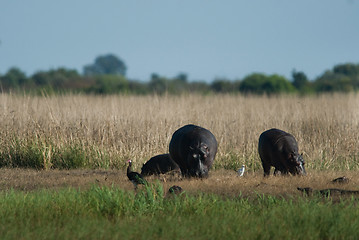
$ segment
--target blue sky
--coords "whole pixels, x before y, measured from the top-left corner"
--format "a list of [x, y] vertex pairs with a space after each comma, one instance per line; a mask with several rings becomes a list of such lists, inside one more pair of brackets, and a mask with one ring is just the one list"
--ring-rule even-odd
[[359, 0], [110, 0], [63, 0], [59, 1], [47, 0], [0, 0], [0, 73], [4, 75], [10, 67], [17, 66], [29, 76], [37, 71], [64, 67], [82, 72], [83, 66], [93, 62], [97, 56], [109, 53], [115, 54], [125, 62], [128, 68], [127, 75], [130, 79], [148, 80], [153, 72], [166, 77], [172, 77], [185, 72], [190, 80], [203, 80], [209, 82], [216, 78], [241, 79], [247, 75], [256, 72], [268, 74], [276, 73], [290, 78], [292, 70], [303, 71], [311, 80], [337, 64], [349, 62], [359, 63]]

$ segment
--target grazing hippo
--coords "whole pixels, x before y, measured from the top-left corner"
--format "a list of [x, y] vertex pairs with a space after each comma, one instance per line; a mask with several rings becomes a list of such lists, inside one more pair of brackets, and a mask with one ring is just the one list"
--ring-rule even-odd
[[275, 167], [274, 175], [278, 174], [279, 171], [282, 174], [288, 174], [288, 172], [294, 175], [299, 174], [306, 175], [304, 164], [304, 160], [298, 152], [298, 145], [295, 138], [290, 134], [281, 130], [277, 129], [271, 129], [262, 133], [259, 138], [258, 151], [261, 159], [264, 172], [264, 176], [268, 176], [270, 174], [270, 170], [271, 166]]
[[175, 131], [173, 135], [169, 145], [169, 149], [170, 157], [177, 163], [181, 170], [183, 176], [190, 177], [198, 177], [200, 178], [208, 176], [209, 169], [210, 169], [214, 161], [217, 150], [217, 142], [215, 136], [208, 130], [204, 128], [194, 125], [187, 125], [182, 127]]
[[169, 154], [162, 154], [152, 157], [150, 160], [145, 163], [141, 169], [141, 173], [143, 176], [163, 174], [173, 170], [178, 170], [179, 172], [179, 166], [170, 158]]

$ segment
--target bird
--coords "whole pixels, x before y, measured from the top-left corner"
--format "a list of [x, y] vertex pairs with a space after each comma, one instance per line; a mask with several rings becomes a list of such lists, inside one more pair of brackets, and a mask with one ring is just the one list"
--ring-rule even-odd
[[169, 193], [176, 194], [182, 193], [183, 191], [183, 190], [180, 186], [174, 185], [173, 186], [169, 188]]
[[345, 183], [349, 183], [349, 179], [347, 177], [343, 176], [344, 177], [340, 177], [332, 180], [331, 182], [334, 183], [341, 183], [341, 184]]
[[128, 179], [132, 182], [135, 188], [136, 191], [139, 184], [147, 185], [148, 184], [146, 180], [145, 180], [141, 174], [132, 171], [132, 161], [130, 160], [128, 160], [127, 175]]
[[242, 166], [237, 172], [240, 177], [242, 177], [244, 175], [245, 169], [245, 165], [242, 165]]

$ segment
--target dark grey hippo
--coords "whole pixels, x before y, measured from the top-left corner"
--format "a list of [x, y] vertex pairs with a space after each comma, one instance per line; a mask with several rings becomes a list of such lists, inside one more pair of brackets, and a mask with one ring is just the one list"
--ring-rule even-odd
[[208, 130], [204, 128], [194, 125], [185, 125], [174, 132], [171, 140], [169, 145], [169, 149], [170, 157], [177, 163], [181, 170], [183, 176], [188, 177], [198, 177], [200, 178], [208, 176], [209, 169], [210, 169], [214, 161], [217, 150], [217, 142], [215, 136]]
[[180, 170], [178, 165], [170, 158], [169, 154], [160, 154], [162, 155], [157, 155], [153, 157], [145, 163], [141, 169], [141, 173], [143, 176], [163, 174], [173, 170]]
[[286, 174], [290, 173], [294, 175], [300, 174], [301, 175], [306, 175], [304, 164], [305, 164], [303, 157], [298, 152], [298, 145], [296, 139], [290, 134], [284, 131], [277, 129], [271, 129], [262, 133], [259, 138], [258, 151], [261, 159], [264, 172], [264, 176], [268, 176], [270, 173], [270, 169], [272, 165], [275, 168], [274, 175], [278, 174], [279, 171], [282, 174]]

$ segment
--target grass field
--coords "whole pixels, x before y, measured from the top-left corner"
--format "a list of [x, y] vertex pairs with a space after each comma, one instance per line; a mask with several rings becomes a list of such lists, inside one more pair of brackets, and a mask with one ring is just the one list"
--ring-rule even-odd
[[219, 149], [213, 169], [236, 169], [244, 163], [248, 166], [249, 171], [262, 170], [257, 150], [257, 144], [260, 133], [270, 128], [275, 127], [292, 133], [298, 141], [300, 150], [304, 155], [308, 169], [323, 170], [357, 170], [359, 166], [359, 95], [331, 95], [300, 97], [294, 96], [264, 97], [252, 96], [247, 97], [227, 95], [213, 96], [185, 95], [179, 96], [65, 96], [37, 97], [0, 94], [0, 166], [8, 166], [33, 167], [42, 169], [59, 168], [69, 169], [82, 167], [97, 168], [124, 168], [126, 159], [132, 158], [135, 166], [139, 167], [152, 156], [168, 152], [168, 146], [172, 133], [181, 126], [191, 123], [205, 127], [215, 135], [219, 143]]
[[[42, 97], [0, 94], [0, 199], [1, 239], [190, 239], [274, 239], [355, 239], [358, 235], [358, 213], [357, 196], [336, 196], [324, 197], [303, 195], [296, 187], [310, 187], [314, 189], [335, 188], [358, 190], [359, 146], [359, 95], [283, 96], [189, 95], [175, 96], [91, 96], [74, 95]], [[152, 156], [167, 152], [172, 132], [189, 122], [210, 129], [219, 142], [219, 150], [209, 178], [203, 180], [183, 179], [179, 176], [164, 175], [147, 179], [153, 186], [149, 189], [141, 187], [136, 195], [125, 174], [126, 159], [132, 159], [136, 171]], [[259, 134], [273, 126], [294, 134], [306, 161], [307, 177], [271, 177], [264, 179], [257, 148]], [[180, 185], [186, 192], [180, 196], [172, 197], [166, 192], [171, 185]], [[346, 175], [351, 181], [347, 184], [339, 186], [329, 182], [334, 178]], [[235, 171], [243, 164], [247, 164], [247, 172], [243, 178], [237, 177]]]
[[169, 196], [165, 197], [161, 185], [155, 184], [134, 194], [115, 187], [102, 187], [94, 186], [87, 190], [80, 191], [73, 189], [65, 189], [58, 191], [43, 190], [29, 193], [12, 191], [0, 193], [0, 233], [2, 239], [224, 239], [356, 239], [359, 233], [357, 200], [352, 199], [343, 200], [339, 203], [334, 203], [328, 199], [312, 198], [293, 198], [287, 199], [269, 196], [260, 195], [254, 200], [238, 196], [234, 198], [223, 198], [217, 195], [208, 194]]

